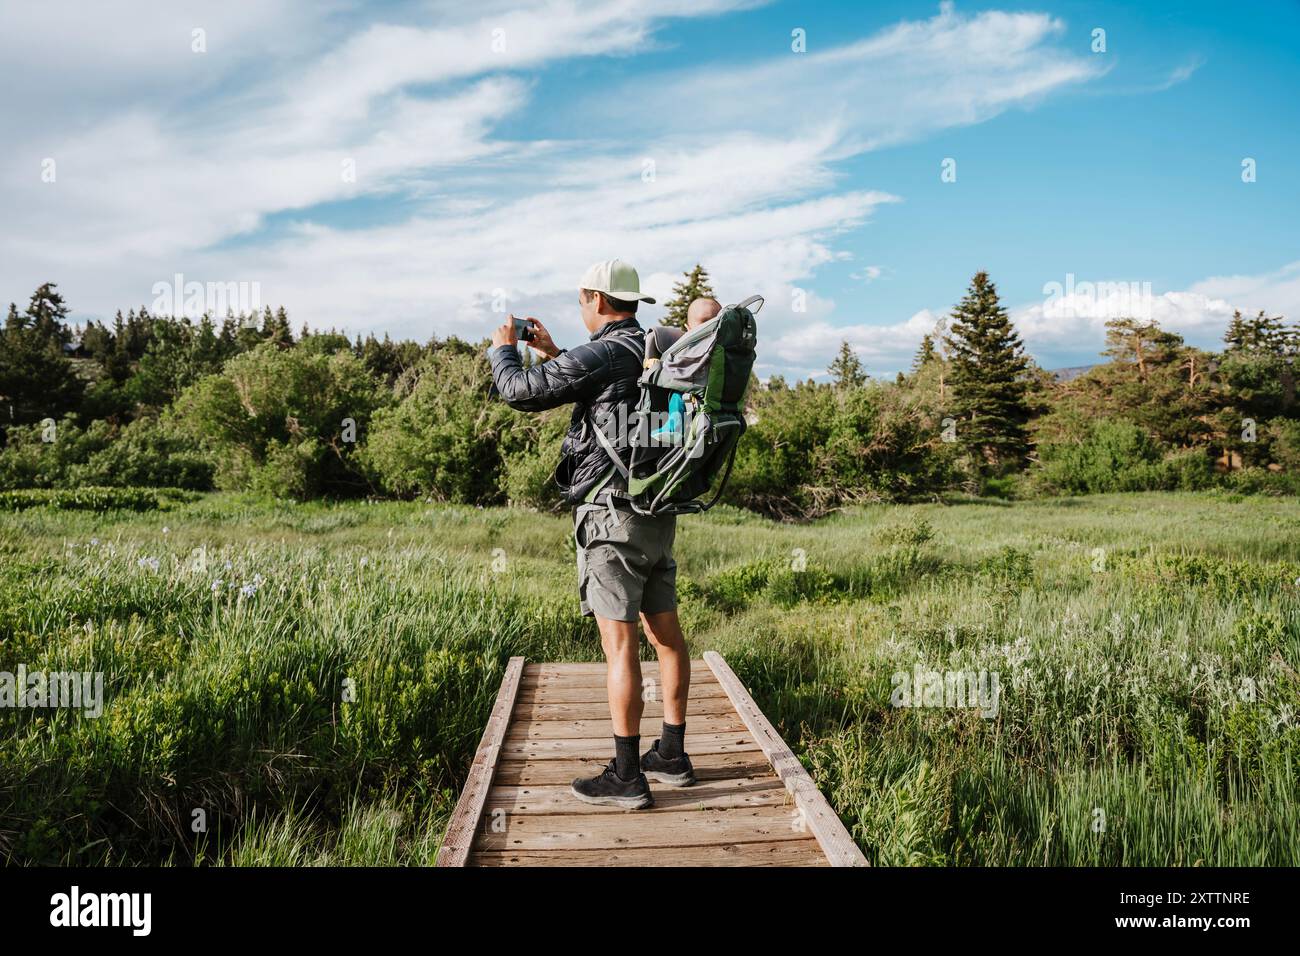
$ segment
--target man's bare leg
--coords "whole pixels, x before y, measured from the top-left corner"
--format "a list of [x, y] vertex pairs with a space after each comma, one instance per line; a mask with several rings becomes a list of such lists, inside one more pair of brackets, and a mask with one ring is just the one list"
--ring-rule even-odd
[[596, 617], [607, 662], [607, 692], [614, 734], [623, 737], [639, 735], [644, 706], [639, 655], [639, 641], [636, 623]]
[[676, 610], [653, 614], [642, 614], [641, 618], [649, 641], [654, 648], [659, 660], [665, 723], [679, 725], [685, 722], [690, 680], [690, 661], [689, 654]]
[[676, 610], [654, 614], [642, 614], [642, 620], [648, 637], [659, 658], [664, 708], [663, 732], [658, 741], [643, 757], [642, 768], [648, 779], [678, 787], [695, 784], [694, 770], [684, 748], [686, 716], [690, 678], [690, 658]]
[[640, 767], [640, 723], [644, 707], [638, 651], [637, 622], [624, 622], [596, 616], [607, 663], [607, 691], [614, 737], [615, 759], [596, 777], [575, 779], [570, 790], [579, 799], [589, 803], [618, 806], [627, 809], [641, 809], [653, 805], [653, 798]]

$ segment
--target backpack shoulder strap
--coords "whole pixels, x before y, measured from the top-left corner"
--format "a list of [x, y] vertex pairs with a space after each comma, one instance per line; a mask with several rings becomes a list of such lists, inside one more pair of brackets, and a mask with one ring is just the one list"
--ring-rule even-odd
[[[634, 333], [630, 332], [619, 333], [609, 336], [609, 342], [625, 347], [635, 355], [639, 363], [644, 355], [644, 333], [639, 331]], [[632, 341], [635, 335], [636, 341]]]
[[[630, 470], [623, 462], [613, 444], [591, 417], [590, 408], [584, 405], [584, 415], [597, 440], [609, 457], [618, 473], [627, 481], [630, 477]], [[611, 343], [624, 347], [636, 357], [639, 366], [644, 354], [643, 333], [639, 330], [635, 332], [623, 332], [612, 335], [608, 339]]]

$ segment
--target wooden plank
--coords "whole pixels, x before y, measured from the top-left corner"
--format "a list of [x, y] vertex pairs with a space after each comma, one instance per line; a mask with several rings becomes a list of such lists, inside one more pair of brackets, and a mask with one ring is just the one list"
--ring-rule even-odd
[[[549, 739], [602, 737], [613, 738], [612, 722], [608, 716], [602, 719], [556, 720], [534, 721], [520, 720], [517, 710], [504, 739], [509, 742], [531, 739]], [[746, 732], [746, 728], [733, 708], [729, 713], [705, 716], [688, 714], [687, 732], [689, 741], [695, 733]], [[661, 717], [643, 717], [638, 730], [648, 746], [662, 731], [663, 722]]]
[[[525, 678], [540, 676], [592, 675], [604, 676], [607, 672], [607, 662], [576, 662], [538, 663], [534, 662], [526, 665], [524, 674]], [[697, 675], [708, 680], [716, 679], [706, 662], [694, 658], [691, 662], [691, 671], [692, 677]], [[641, 673], [658, 675], [660, 666], [658, 661], [640, 661]]]
[[[698, 783], [691, 787], [673, 788], [653, 785], [654, 807], [640, 812], [654, 814], [670, 810], [694, 810], [731, 809], [749, 806], [793, 806], [792, 799], [778, 778], [771, 774], [761, 777], [731, 777]], [[626, 813], [622, 808], [595, 806], [576, 800], [567, 785], [530, 786], [501, 785], [491, 788], [484, 805], [483, 828], [487, 828], [495, 814], [589, 814], [595, 812]]]
[[452, 814], [436, 859], [436, 867], [462, 867], [466, 865], [484, 802], [491, 785], [524, 667], [524, 657], [511, 657], [508, 662], [495, 702], [471, 766], [468, 778]]
[[[607, 687], [606, 675], [602, 674], [562, 674], [525, 676], [521, 682], [521, 689], [553, 689], [559, 687], [594, 687], [603, 689]], [[718, 682], [712, 674], [706, 675], [691, 674], [689, 687], [693, 690], [696, 685], [716, 685]], [[657, 673], [648, 673], [642, 672], [642, 686], [662, 686]]]
[[610, 849], [636, 847], [661, 847], [671, 850], [677, 847], [805, 839], [808, 835], [794, 807], [760, 806], [722, 810], [669, 810], [659, 813], [628, 811], [616, 814], [594, 813], [563, 815], [517, 815], [502, 818], [503, 830], [488, 829], [479, 833], [474, 849], [485, 851], [571, 849]]
[[[511, 723], [558, 720], [562, 721], [609, 718], [609, 707], [607, 701], [598, 702], [542, 703], [517, 701]], [[689, 700], [687, 710], [688, 734], [695, 719], [699, 717], [735, 714], [735, 709], [728, 698], [724, 697]], [[662, 701], [645, 701], [643, 717], [662, 721], [664, 711]]]
[[[613, 755], [612, 741], [602, 753], [587, 758], [527, 760], [502, 758], [497, 769], [495, 781], [501, 785], [526, 786], [561, 785], [566, 787], [578, 776], [591, 776], [600, 771]], [[692, 754], [692, 761], [698, 783], [732, 777], [749, 777], [769, 775], [776, 779], [771, 767], [761, 750], [757, 750], [718, 754]]]
[[797, 840], [664, 848], [631, 848], [608, 850], [478, 851], [471, 855], [471, 865], [487, 867], [512, 866], [589, 867], [601, 866], [718, 867], [759, 866], [768, 867], [827, 866], [828, 862], [815, 838], [809, 837]]
[[[561, 684], [535, 685], [519, 688], [519, 701], [527, 703], [564, 703], [587, 702], [607, 702], [608, 696], [604, 683], [597, 686], [573, 686]], [[728, 698], [721, 684], [716, 682], [700, 685], [694, 685], [689, 688], [688, 701], [707, 698]]]
[[[609, 759], [614, 743], [609, 735], [586, 738], [523, 740], [503, 740], [500, 749], [502, 758], [513, 760], [539, 760], [565, 758]], [[689, 739], [689, 751], [693, 761], [695, 755], [761, 750], [749, 732], [742, 729], [738, 732], [692, 734]]]
[[750, 696], [736, 675], [718, 653], [709, 650], [704, 656], [756, 741], [804, 814], [807, 827], [817, 839], [832, 866], [867, 866], [867, 861], [836, 814], [792, 752]]

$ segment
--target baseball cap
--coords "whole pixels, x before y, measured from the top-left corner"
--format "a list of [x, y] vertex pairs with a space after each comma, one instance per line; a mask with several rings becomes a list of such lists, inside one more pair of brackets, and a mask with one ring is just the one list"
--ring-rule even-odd
[[613, 298], [628, 301], [638, 300], [655, 305], [655, 298], [640, 294], [639, 277], [637, 271], [630, 265], [619, 259], [613, 259], [594, 264], [586, 270], [579, 285], [579, 289], [589, 290], [601, 292]]

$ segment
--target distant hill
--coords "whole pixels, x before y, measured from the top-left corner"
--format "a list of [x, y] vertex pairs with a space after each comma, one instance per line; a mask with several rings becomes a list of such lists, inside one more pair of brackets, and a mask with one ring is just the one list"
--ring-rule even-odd
[[1055, 382], [1066, 382], [1078, 377], [1086, 373], [1096, 367], [1096, 363], [1091, 365], [1078, 366], [1047, 370]]

